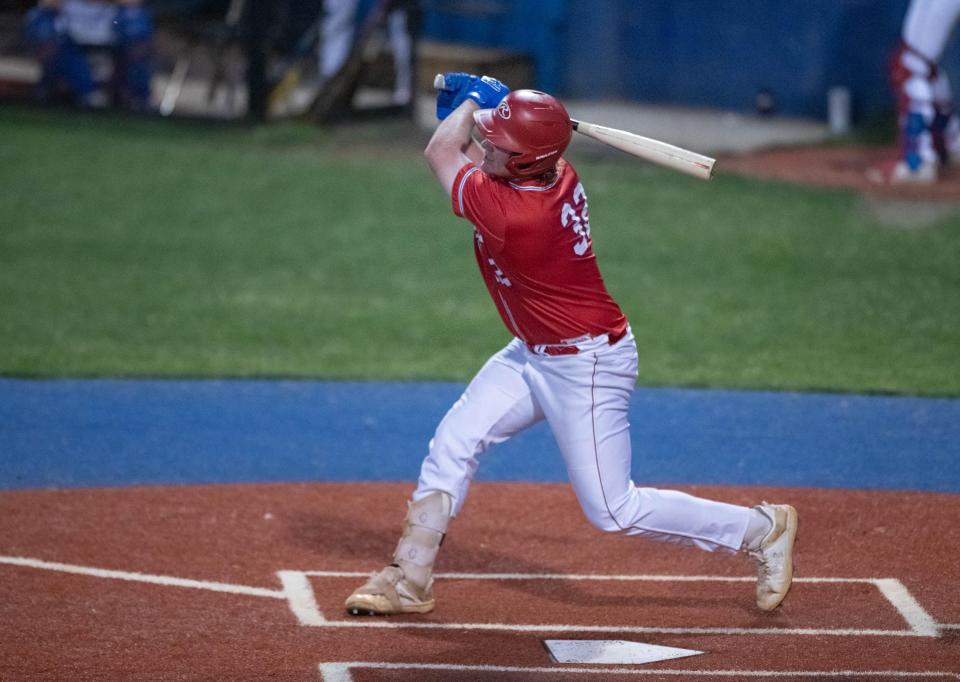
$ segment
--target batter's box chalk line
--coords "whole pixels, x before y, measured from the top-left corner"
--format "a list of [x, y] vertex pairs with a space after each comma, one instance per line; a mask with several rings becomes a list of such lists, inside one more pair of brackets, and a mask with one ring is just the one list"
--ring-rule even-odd
[[737, 679], [758, 678], [800, 678], [804, 679], [821, 678], [832, 680], [843, 678], [867, 680], [892, 679], [960, 679], [960, 674], [932, 671], [853, 671], [849, 670], [809, 671], [729, 670], [627, 668], [522, 667], [512, 666], [374, 662], [333, 662], [320, 664], [319, 668], [323, 682], [353, 682], [350, 669], [430, 671], [446, 671], [461, 676], [468, 672], [540, 674], [548, 675], [548, 679], [556, 679], [562, 675], [574, 674], [583, 675], [616, 675], [635, 676], [727, 678]]
[[[406, 622], [367, 618], [344, 620], [327, 620], [318, 606], [310, 579], [335, 578], [367, 578], [369, 573], [357, 572], [283, 570], [276, 572], [282, 589], [274, 589], [76, 565], [16, 556], [0, 556], [0, 565], [37, 569], [105, 579], [145, 583], [165, 587], [197, 589], [227, 594], [284, 600], [302, 626], [337, 628], [422, 629], [560, 633], [600, 633], [726, 635], [772, 635], [938, 637], [942, 629], [958, 629], [957, 624], [941, 625], [932, 618], [899, 580], [892, 578], [840, 578], [820, 577], [798, 578], [793, 582], [804, 584], [865, 584], [874, 586], [906, 622], [907, 628], [902, 630], [833, 628], [656, 627], [652, 626], [552, 624]], [[520, 580], [677, 582], [754, 582], [752, 577], [653, 575], [597, 575], [518, 573], [437, 573], [434, 578], [441, 580], [509, 581]]]
[[[908, 627], [902, 630], [838, 628], [751, 628], [729, 627], [671, 627], [616, 625], [478, 623], [399, 622], [376, 619], [327, 620], [317, 606], [309, 578], [368, 578], [369, 573], [332, 571], [279, 571], [279, 575], [287, 593], [289, 606], [302, 625], [320, 627], [410, 629], [488, 630], [518, 632], [548, 632], [727, 635], [772, 635], [938, 637], [941, 628], [897, 578], [841, 578], [821, 577], [795, 578], [794, 583], [811, 584], [865, 584], [873, 586], [896, 609]], [[544, 574], [536, 573], [437, 573], [434, 577], [438, 580], [516, 581], [525, 580], [653, 582], [755, 582], [754, 577], [650, 575]]]

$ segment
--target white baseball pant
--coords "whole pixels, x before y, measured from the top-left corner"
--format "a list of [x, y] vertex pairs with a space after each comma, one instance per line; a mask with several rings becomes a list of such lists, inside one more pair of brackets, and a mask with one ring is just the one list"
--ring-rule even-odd
[[628, 415], [629, 401], [636, 382], [638, 358], [634, 337], [631, 332], [612, 346], [604, 335], [578, 345], [580, 352], [574, 355], [544, 355], [533, 352], [517, 338], [489, 359], [441, 421], [430, 444], [413, 498], [416, 502], [437, 490], [453, 497], [453, 516], [460, 510], [484, 451], [546, 418], [563, 458], [572, 487], [588, 521], [604, 531], [645, 536], [664, 541], [694, 545], [709, 551], [720, 548], [736, 552], [741, 547], [751, 514], [750, 508], [706, 500], [676, 491], [636, 487], [631, 479], [631, 448]]
[[[319, 72], [322, 80], [328, 80], [336, 75], [346, 61], [353, 46], [357, 9], [359, 0], [324, 0], [322, 7], [323, 16], [319, 58]], [[390, 12], [387, 19], [387, 33], [392, 52], [395, 70], [394, 101], [399, 104], [405, 104], [410, 100], [412, 89], [412, 39], [408, 31], [406, 10], [398, 9]]]
[[935, 63], [939, 61], [960, 14], [960, 0], [912, 0], [906, 14], [902, 29], [902, 38], [910, 47], [917, 51], [928, 60]]

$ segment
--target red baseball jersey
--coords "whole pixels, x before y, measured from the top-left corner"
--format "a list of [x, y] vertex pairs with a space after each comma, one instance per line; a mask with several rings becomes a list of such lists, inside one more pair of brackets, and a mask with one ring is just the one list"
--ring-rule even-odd
[[587, 335], [594, 336], [606, 333], [620, 337], [626, 328], [627, 318], [607, 291], [597, 265], [591, 242], [587, 198], [573, 166], [561, 158], [558, 164], [556, 178], [548, 184], [537, 181], [510, 181], [488, 175], [472, 164], [465, 165], [456, 176], [452, 191], [453, 212], [458, 216], [467, 218], [475, 227], [475, 255], [488, 290], [507, 328], [516, 336], [531, 345], [557, 344]]

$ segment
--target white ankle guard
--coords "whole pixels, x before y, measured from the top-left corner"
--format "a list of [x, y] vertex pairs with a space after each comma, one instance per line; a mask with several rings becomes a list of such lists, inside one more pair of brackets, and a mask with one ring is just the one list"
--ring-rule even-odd
[[419, 501], [409, 503], [404, 532], [395, 551], [394, 560], [402, 569], [407, 580], [425, 588], [430, 582], [433, 565], [448, 525], [453, 502], [448, 494], [437, 491]]

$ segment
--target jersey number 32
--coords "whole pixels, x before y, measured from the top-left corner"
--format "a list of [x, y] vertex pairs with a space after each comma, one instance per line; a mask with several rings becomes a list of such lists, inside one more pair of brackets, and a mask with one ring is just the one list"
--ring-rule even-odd
[[564, 203], [561, 214], [561, 226], [565, 229], [570, 227], [579, 238], [573, 247], [575, 254], [582, 257], [587, 251], [590, 244], [590, 231], [587, 201], [582, 183], [578, 183], [573, 191], [572, 203]]

